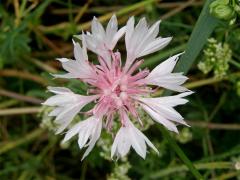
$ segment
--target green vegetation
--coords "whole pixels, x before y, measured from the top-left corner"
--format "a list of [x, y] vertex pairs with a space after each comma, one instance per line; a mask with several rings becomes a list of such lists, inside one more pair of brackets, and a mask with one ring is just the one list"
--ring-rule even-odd
[[[46, 0], [42, 1], [34, 0], [8, 0], [0, 2], [0, 180], [17, 179], [21, 180], [36, 179], [56, 180], [95, 179], [121, 180], [134, 179], [162, 179], [167, 180], [216, 179], [240, 179], [240, 80], [240, 28], [239, 24], [240, 14], [240, 2], [236, 0], [183, 0], [169, 1], [151, 0], [139, 1], [135, 0], [121, 1], [93, 0], [82, 1], [70, 0]], [[125, 24], [130, 16], [135, 16], [137, 20], [144, 16], [152, 23], [162, 18], [160, 29], [161, 37], [173, 36], [173, 40], [168, 47], [146, 58], [141, 67], [152, 69], [163, 60], [174, 54], [185, 51], [175, 68], [175, 72], [184, 72], [189, 78], [186, 87], [196, 92], [188, 97], [189, 103], [177, 109], [191, 126], [191, 128], [179, 126], [179, 134], [171, 133], [159, 124], [149, 122], [150, 117], [143, 113], [141, 115], [145, 122], [144, 132], [152, 141], [160, 152], [159, 156], [150, 151], [144, 161], [132, 150], [126, 158], [113, 161], [110, 157], [110, 153], [112, 141], [111, 135], [104, 132], [96, 147], [85, 160], [81, 161], [82, 151], [80, 151], [76, 140], [66, 143], [62, 143], [63, 135], [54, 135], [54, 124], [48, 114], [51, 108], [41, 106], [42, 102], [52, 94], [46, 92], [46, 86], [65, 86], [81, 94], [86, 92], [87, 86], [77, 80], [52, 79], [51, 73], [62, 72], [63, 70], [56, 58], [61, 57], [72, 57], [73, 50], [72, 39], [82, 31], [90, 28], [92, 17], [96, 16], [104, 25], [115, 12], [121, 25]], [[171, 92], [160, 90], [156, 92], [155, 96], [170, 94]], [[122, 41], [119, 51], [124, 50], [124, 45]], [[90, 56], [89, 60], [94, 60], [95, 56]]]

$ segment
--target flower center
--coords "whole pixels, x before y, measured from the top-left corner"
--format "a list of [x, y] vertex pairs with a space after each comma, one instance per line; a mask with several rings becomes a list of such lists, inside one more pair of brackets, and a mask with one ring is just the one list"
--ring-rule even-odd
[[128, 99], [127, 88], [128, 90], [127, 83], [127, 79], [125, 78], [124, 80], [120, 79], [116, 80], [109, 89], [105, 90], [104, 91], [104, 95], [110, 99], [111, 99], [113, 107], [114, 106], [116, 107], [114, 108], [119, 108], [126, 104], [126, 102]]
[[[149, 71], [147, 70], [136, 72], [137, 67], [144, 61], [138, 61], [134, 64], [132, 66], [128, 71], [124, 71], [121, 66], [121, 61], [120, 56], [116, 56], [114, 55], [112, 64], [111, 68], [105, 66], [103, 62], [100, 62], [101, 65], [96, 68], [97, 75], [96, 79], [98, 80], [92, 85], [96, 88], [92, 93], [99, 94], [100, 96], [94, 109], [94, 114], [98, 116], [102, 116], [107, 115], [107, 118], [112, 119], [112, 115], [116, 112], [120, 113], [122, 111], [127, 111], [131, 113], [135, 117], [137, 117], [136, 103], [133, 97], [139, 95], [143, 95], [149, 92], [146, 88], [146, 86], [144, 82], [144, 78], [149, 74]], [[111, 121], [113, 120], [108, 120]]]

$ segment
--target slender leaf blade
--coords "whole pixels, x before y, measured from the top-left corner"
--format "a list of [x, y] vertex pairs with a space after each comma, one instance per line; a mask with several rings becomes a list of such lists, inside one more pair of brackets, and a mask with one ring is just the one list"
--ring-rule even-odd
[[176, 72], [182, 72], [187, 73], [199, 54], [203, 47], [207, 41], [208, 38], [211, 34], [217, 25], [219, 21], [217, 19], [210, 15], [209, 10], [209, 4], [214, 0], [207, 0], [199, 17], [193, 31], [187, 44], [187, 46], [185, 52], [181, 57], [175, 69]]

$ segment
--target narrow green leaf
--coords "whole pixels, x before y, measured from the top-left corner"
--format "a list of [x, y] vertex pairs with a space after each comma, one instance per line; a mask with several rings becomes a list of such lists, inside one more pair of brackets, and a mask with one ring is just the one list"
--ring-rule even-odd
[[205, 4], [197, 22], [192, 33], [188, 42], [187, 45], [185, 52], [181, 57], [175, 69], [176, 72], [183, 72], [186, 74], [196, 59], [205, 44], [206, 43], [208, 38], [211, 34], [217, 25], [219, 21], [215, 18], [209, 14], [209, 4], [214, 0], [206, 0]]
[[168, 131], [164, 127], [160, 126], [160, 129], [163, 135], [167, 140], [171, 146], [175, 151], [179, 157], [185, 164], [191, 172], [196, 178], [196, 179], [201, 180], [204, 178], [201, 175], [190, 160], [188, 158], [177, 144], [174, 139], [173, 139]]

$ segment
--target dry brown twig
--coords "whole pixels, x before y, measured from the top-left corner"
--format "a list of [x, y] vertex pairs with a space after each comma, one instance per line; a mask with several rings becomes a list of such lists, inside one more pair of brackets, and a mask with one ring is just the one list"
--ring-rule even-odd
[[[186, 3], [187, 2], [163, 2], [155, 4], [158, 6], [156, 7], [163, 8], [169, 9], [174, 8], [175, 8], [182, 5]], [[202, 6], [204, 3], [205, 2], [201, 0], [197, 1], [197, 0], [193, 2], [188, 6]]]
[[39, 36], [45, 44], [49, 47], [57, 54], [63, 56], [64, 54], [65, 53], [50, 40], [40, 31], [36, 28], [32, 27], [31, 27], [33, 31], [38, 35], [36, 36]]
[[20, 14], [19, 1], [17, 0], [13, 0], [13, 2], [15, 14], [16, 18], [15, 16], [15, 24], [17, 27], [20, 23], [20, 18], [21, 20]]
[[87, 10], [89, 6], [92, 2], [92, 0], [88, 0], [86, 4], [85, 2], [85, 4], [78, 12], [75, 18], [74, 19], [75, 24], [76, 23], [79, 22], [79, 21], [84, 14]]
[[30, 58], [31, 57], [27, 58], [25, 58], [35, 65], [40, 68], [40, 69], [50, 73], [57, 73], [57, 69], [56, 69], [53, 67], [47, 64], [46, 63], [34, 58]]
[[23, 107], [19, 108], [15, 108], [5, 109], [0, 110], [0, 116], [18, 115], [23, 114], [34, 114], [40, 112], [42, 107]]
[[43, 102], [43, 100], [33, 97], [23, 95], [13, 92], [0, 88], [0, 94], [1, 96], [5, 96], [15, 99], [22, 101], [27, 102], [34, 104], [39, 104]]
[[13, 77], [25, 79], [33, 81], [44, 86], [47, 86], [48, 85], [48, 81], [41, 77], [37, 75], [31, 74], [32, 73], [16, 70], [10, 69], [6, 69], [4, 70], [0, 70], [0, 76], [11, 77]]
[[162, 16], [161, 19], [163, 20], [167, 19], [172, 16], [178, 13], [184, 9], [192, 5], [195, 1], [196, 0], [190, 0], [185, 3], [183, 3], [167, 13]]

